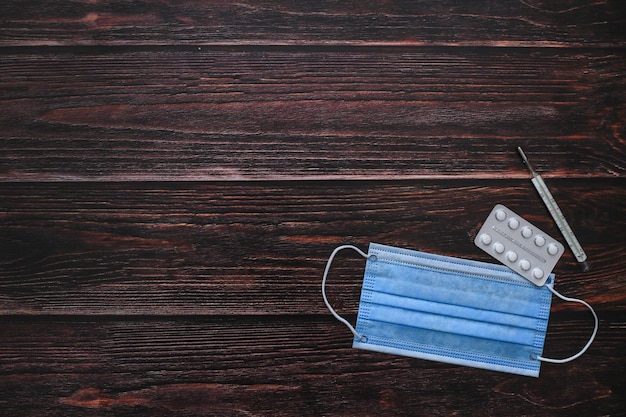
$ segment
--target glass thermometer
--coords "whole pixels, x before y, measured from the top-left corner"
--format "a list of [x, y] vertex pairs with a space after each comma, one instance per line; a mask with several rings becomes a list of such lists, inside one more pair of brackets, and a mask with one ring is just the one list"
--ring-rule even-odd
[[587, 256], [561, 211], [555, 200], [541, 176], [534, 171], [522, 149], [518, 147], [518, 151], [529, 170], [532, 176], [531, 181], [536, 189], [551, 215], [577, 260], [580, 264], [583, 271], [589, 271], [590, 265], [586, 262]]

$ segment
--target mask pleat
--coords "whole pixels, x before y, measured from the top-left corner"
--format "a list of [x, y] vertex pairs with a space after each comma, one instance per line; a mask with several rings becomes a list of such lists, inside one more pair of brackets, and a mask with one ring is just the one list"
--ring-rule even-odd
[[537, 287], [497, 266], [458, 259], [372, 244], [366, 267], [356, 330], [367, 337], [366, 342], [354, 340], [356, 347], [436, 360], [530, 375], [538, 375], [539, 363], [533, 356], [541, 354], [550, 310], [551, 294], [547, 288]]

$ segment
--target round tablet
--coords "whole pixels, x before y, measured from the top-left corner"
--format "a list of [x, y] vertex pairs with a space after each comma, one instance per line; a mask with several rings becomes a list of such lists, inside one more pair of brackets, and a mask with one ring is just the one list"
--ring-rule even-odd
[[518, 257], [517, 253], [512, 251], [508, 251], [506, 255], [507, 259], [511, 262], [515, 262], [518, 258]]
[[540, 235], [539, 235], [535, 237], [534, 242], [536, 246], [541, 247], [546, 243], [546, 241], [544, 237]]
[[511, 218], [508, 223], [509, 228], [513, 230], [516, 230], [519, 226], [520, 225], [519, 220], [518, 220], [515, 218]]
[[554, 255], [553, 256], [557, 254], [559, 250], [557, 246], [554, 244], [552, 243], [547, 246], [547, 251], [550, 255]]
[[544, 277], [544, 272], [542, 269], [538, 268], [534, 268], [532, 271], [533, 278], [540, 279]]
[[533, 232], [532, 231], [529, 227], [526, 226], [521, 229], [521, 233], [524, 238], [528, 238], [531, 237]]
[[484, 233], [480, 236], [480, 240], [483, 244], [487, 245], [491, 244], [492, 240], [491, 236], [489, 234], [485, 233]]
[[527, 271], [530, 269], [531, 265], [529, 261], [525, 259], [522, 259], [519, 263], [520, 268], [525, 271]]
[[502, 210], [497, 210], [495, 213], [495, 218], [500, 221], [502, 221], [506, 219], [506, 213]]
[[496, 242], [495, 244], [494, 242], [493, 248], [496, 253], [501, 254], [503, 253], [505, 249], [504, 245], [500, 242]]

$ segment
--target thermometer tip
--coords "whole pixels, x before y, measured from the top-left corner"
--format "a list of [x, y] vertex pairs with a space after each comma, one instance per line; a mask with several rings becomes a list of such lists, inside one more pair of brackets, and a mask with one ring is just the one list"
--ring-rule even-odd
[[537, 175], [535, 171], [534, 171], [525, 154], [521, 147], [518, 146], [517, 149], [524, 163], [527, 167], [533, 177], [536, 177]]
[[518, 145], [517, 150], [521, 157], [524, 163], [528, 164], [528, 160], [526, 156], [521, 147], [519, 147]]
[[583, 272], [588, 272], [591, 268], [591, 264], [590, 264], [586, 261], [584, 261], [579, 264]]

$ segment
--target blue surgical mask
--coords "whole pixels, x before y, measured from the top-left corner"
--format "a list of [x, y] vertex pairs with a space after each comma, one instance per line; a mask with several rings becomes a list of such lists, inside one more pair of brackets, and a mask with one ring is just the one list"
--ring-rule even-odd
[[[368, 255], [351, 245], [339, 246], [329, 258], [322, 283], [322, 292], [325, 303], [334, 316], [348, 326], [354, 335], [353, 347], [368, 350], [537, 377], [542, 361], [560, 363], [575, 359], [588, 348], [596, 334], [598, 321], [593, 309], [584, 301], [561, 296], [553, 289], [554, 275], [551, 275], [544, 286], [538, 287], [504, 266], [437, 255], [371, 243]], [[551, 359], [542, 357], [553, 293], [566, 300], [583, 303], [593, 312], [596, 325], [591, 339], [578, 354], [566, 359]], [[325, 283], [333, 259], [337, 252], [347, 248], [354, 249], [367, 259], [357, 318], [356, 328], [334, 311], [325, 295]]]

